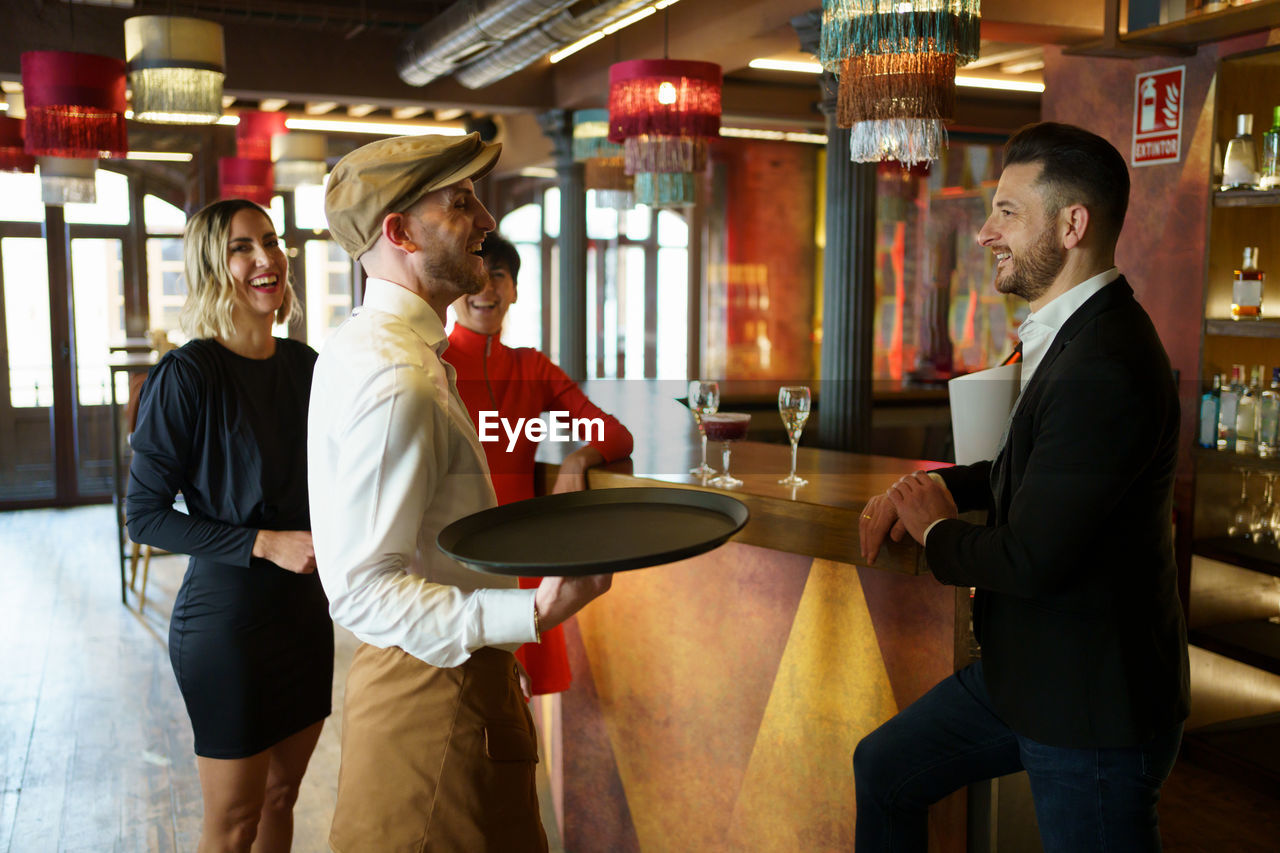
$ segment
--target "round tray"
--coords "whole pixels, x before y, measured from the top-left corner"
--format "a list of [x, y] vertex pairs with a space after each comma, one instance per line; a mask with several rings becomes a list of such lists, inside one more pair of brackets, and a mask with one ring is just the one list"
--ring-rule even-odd
[[750, 515], [745, 504], [721, 493], [676, 488], [618, 488], [551, 495], [484, 510], [453, 522], [438, 534], [437, 545], [444, 553], [478, 571], [516, 576], [573, 576], [630, 570], [672, 562], [709, 551], [728, 540], [745, 525]]

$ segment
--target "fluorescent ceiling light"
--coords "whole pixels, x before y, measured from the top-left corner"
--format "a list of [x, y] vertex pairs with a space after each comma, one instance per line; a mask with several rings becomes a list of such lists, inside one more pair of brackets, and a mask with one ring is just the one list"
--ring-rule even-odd
[[436, 110], [434, 114], [437, 121], [449, 121], [458, 118], [463, 115], [464, 110], [459, 108], [448, 108], [446, 109]]
[[556, 178], [557, 174], [556, 170], [552, 168], [531, 166], [522, 168], [519, 173], [522, 176], [540, 178]]
[[564, 48], [549, 55], [549, 61], [554, 64], [592, 44], [603, 39], [605, 34], [601, 31], [597, 31], [571, 44]]
[[235, 126], [239, 124], [239, 119], [238, 115], [224, 115], [219, 118], [216, 124], [220, 125]]
[[1028, 92], [1043, 93], [1045, 89], [1043, 82], [992, 79], [957, 75], [955, 81], [957, 86]]
[[291, 117], [286, 119], [286, 127], [291, 130], [305, 130], [372, 134], [376, 135], [409, 136], [436, 134], [448, 136], [461, 136], [466, 134], [461, 127], [440, 125], [414, 125], [398, 123], [334, 119], [316, 119]]
[[819, 73], [823, 70], [821, 64], [817, 62], [782, 60], [763, 58], [750, 60], [749, 67], [758, 69], [813, 73]]
[[826, 145], [827, 139], [826, 134], [763, 129], [755, 128], [720, 127], [720, 136], [765, 140], [797, 142], [822, 145]]
[[264, 98], [259, 101], [259, 110], [269, 112], [276, 112], [282, 110], [289, 103], [288, 100], [281, 98]]
[[579, 40], [559, 50], [549, 54], [549, 61], [554, 64], [592, 44], [629, 26], [652, 15], [657, 11], [665, 9], [679, 0], [659, 0], [651, 5], [645, 7], [634, 13], [605, 26], [591, 33]]
[[178, 162], [190, 162], [193, 158], [193, 154], [188, 152], [169, 152], [147, 151], [128, 151], [126, 157], [131, 160], [155, 161]]

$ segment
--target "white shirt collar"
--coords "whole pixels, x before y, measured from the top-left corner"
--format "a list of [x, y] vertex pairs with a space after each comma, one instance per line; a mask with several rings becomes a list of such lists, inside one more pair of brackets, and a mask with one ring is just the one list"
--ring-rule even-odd
[[388, 280], [371, 277], [366, 280], [362, 306], [394, 315], [405, 321], [422, 340], [438, 354], [447, 348], [447, 336], [439, 317], [431, 306], [419, 296], [406, 288]]
[[1018, 332], [1022, 345], [1021, 387], [1025, 389], [1060, 329], [1075, 312], [1094, 295], [1119, 277], [1118, 268], [1113, 267], [1082, 282], [1056, 297], [1038, 310], [1028, 315], [1019, 327]]

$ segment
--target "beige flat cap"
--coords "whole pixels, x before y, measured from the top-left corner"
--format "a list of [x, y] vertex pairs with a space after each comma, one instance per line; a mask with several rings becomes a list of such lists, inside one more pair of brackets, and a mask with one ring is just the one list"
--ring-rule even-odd
[[325, 212], [331, 236], [356, 260], [378, 240], [386, 214], [403, 211], [429, 193], [466, 179], [477, 179], [488, 173], [495, 165], [501, 151], [501, 143], [483, 143], [478, 132], [462, 137], [431, 135], [393, 137], [368, 144], [342, 157], [330, 175], [325, 194]]

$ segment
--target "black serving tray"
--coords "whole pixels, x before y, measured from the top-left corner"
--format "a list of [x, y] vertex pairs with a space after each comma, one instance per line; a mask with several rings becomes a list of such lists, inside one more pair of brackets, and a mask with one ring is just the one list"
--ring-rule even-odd
[[436, 544], [444, 553], [478, 571], [517, 576], [575, 576], [637, 569], [672, 562], [704, 553], [724, 543], [746, 524], [750, 513], [743, 503], [722, 493], [676, 488], [615, 488], [544, 496], [484, 510], [453, 522], [439, 533]]

